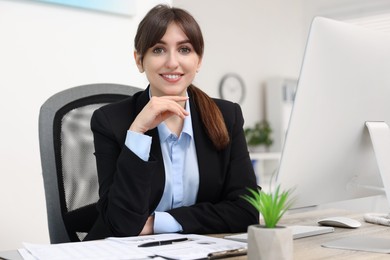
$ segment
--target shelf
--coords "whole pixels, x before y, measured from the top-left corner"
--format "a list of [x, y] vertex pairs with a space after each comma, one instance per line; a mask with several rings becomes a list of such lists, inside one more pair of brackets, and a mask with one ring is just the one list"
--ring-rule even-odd
[[255, 172], [256, 176], [257, 184], [263, 187], [268, 184], [278, 167], [280, 158], [281, 158], [281, 153], [273, 152], [250, 152], [250, 156]]
[[250, 152], [250, 158], [253, 160], [279, 160], [281, 156], [281, 153], [271, 152], [273, 153], [265, 152]]

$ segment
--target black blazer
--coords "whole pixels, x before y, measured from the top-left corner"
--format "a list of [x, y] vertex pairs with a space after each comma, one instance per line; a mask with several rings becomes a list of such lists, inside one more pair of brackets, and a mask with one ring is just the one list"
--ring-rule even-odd
[[[149, 88], [125, 100], [104, 106], [94, 112], [91, 122], [91, 127], [93, 131], [99, 183], [99, 198], [98, 205], [99, 217], [85, 240], [98, 239], [110, 236], [134, 236], [140, 233], [147, 219], [157, 206], [164, 192], [165, 176], [164, 167], [157, 128], [144, 133], [152, 137], [151, 155], [149, 161], [145, 162], [128, 149], [124, 143], [127, 131], [136, 116], [149, 101]], [[248, 194], [247, 187], [256, 188], [256, 182], [243, 131], [243, 117], [239, 105], [227, 101], [214, 99], [223, 115], [231, 140], [227, 148], [217, 152], [207, 135], [201, 122], [197, 108], [190, 95], [190, 102], [193, 130], [199, 169], [199, 189], [195, 206], [177, 208], [167, 211], [183, 226], [183, 233], [196, 233], [200, 234], [245, 232], [248, 225], [258, 223], [259, 216], [257, 211], [240, 196], [244, 194]]]

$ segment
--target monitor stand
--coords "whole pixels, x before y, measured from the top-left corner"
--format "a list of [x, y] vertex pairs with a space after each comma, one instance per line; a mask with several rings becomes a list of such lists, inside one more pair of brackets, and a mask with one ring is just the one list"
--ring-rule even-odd
[[[390, 205], [390, 147], [390, 129], [386, 122], [375, 122], [371, 121], [366, 123], [371, 139], [380, 174], [382, 179], [388, 203]], [[365, 214], [365, 220], [368, 222], [384, 225], [390, 226], [390, 214]]]

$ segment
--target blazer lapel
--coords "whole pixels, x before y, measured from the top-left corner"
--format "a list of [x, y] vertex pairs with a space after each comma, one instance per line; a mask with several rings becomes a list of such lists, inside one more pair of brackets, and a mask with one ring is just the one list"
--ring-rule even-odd
[[[151, 190], [152, 195], [150, 197], [152, 201], [150, 201], [151, 208], [150, 209], [152, 212], [156, 208], [163, 194], [165, 185], [165, 172], [163, 160], [161, 150], [160, 141], [157, 129], [157, 127], [146, 132], [145, 134], [151, 136], [152, 138], [151, 152], [150, 153], [152, 158], [149, 159], [156, 161], [157, 165], [157, 169], [155, 173], [156, 174], [153, 178]], [[134, 102], [134, 106], [133, 110], [135, 113], [133, 119], [137, 116], [150, 100], [149, 95], [149, 86], [145, 91], [141, 92], [139, 96], [136, 97], [136, 101]]]
[[219, 175], [221, 174], [221, 166], [219, 162], [219, 154], [214, 147], [212, 142], [208, 136], [204, 128], [197, 108], [195, 104], [190, 97], [190, 102], [193, 130], [198, 162], [199, 172], [199, 189], [198, 193], [197, 202], [210, 201], [210, 197], [214, 196], [215, 193], [211, 192], [211, 191], [215, 190], [214, 184], [218, 183], [222, 180]]

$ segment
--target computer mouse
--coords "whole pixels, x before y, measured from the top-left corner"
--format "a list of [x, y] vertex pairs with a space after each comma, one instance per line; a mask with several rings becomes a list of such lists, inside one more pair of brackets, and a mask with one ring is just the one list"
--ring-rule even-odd
[[357, 228], [361, 226], [361, 223], [358, 221], [354, 219], [346, 217], [328, 217], [318, 220], [318, 224], [325, 226], [339, 227], [350, 228]]

